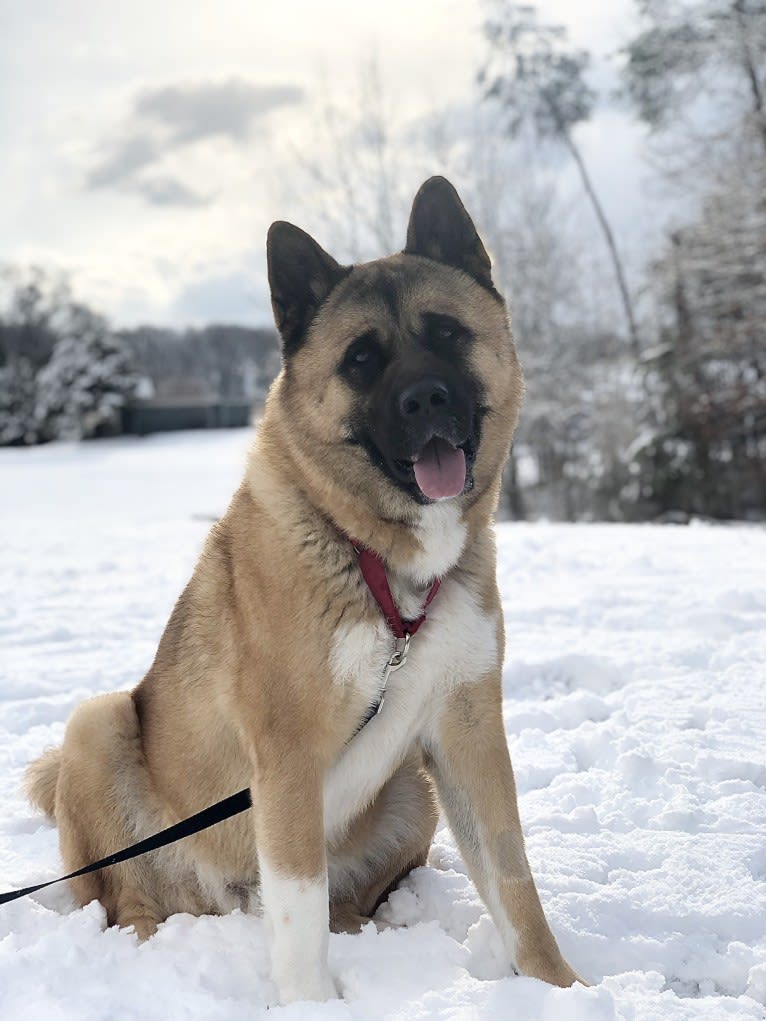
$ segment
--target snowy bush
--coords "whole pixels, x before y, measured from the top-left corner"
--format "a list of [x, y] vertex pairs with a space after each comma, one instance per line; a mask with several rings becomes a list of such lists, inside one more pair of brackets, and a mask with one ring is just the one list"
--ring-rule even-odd
[[41, 439], [79, 439], [119, 432], [121, 428], [121, 408], [138, 385], [138, 378], [131, 368], [123, 346], [110, 332], [104, 319], [82, 306], [75, 306], [67, 333], [58, 340], [50, 360], [38, 373], [35, 407], [35, 418]]
[[88, 307], [73, 300], [65, 277], [37, 269], [0, 268], [0, 445], [41, 443], [53, 439], [76, 439], [122, 432], [121, 410], [127, 398], [134, 392], [139, 380], [131, 367], [127, 345], [110, 331], [106, 321]]
[[76, 439], [121, 432], [121, 408], [138, 383], [125, 342], [111, 331], [105, 319], [73, 299], [66, 276], [38, 268], [0, 267], [0, 445], [27, 445], [60, 438]]
[[37, 442], [37, 425], [35, 417], [35, 406], [36, 384], [34, 368], [27, 358], [17, 358], [0, 368], [0, 445], [23, 445]]

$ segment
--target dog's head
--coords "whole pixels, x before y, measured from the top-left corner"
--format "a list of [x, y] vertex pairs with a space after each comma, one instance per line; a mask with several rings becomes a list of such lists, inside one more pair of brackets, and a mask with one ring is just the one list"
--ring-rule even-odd
[[496, 483], [509, 450], [523, 386], [504, 305], [492, 282], [490, 260], [472, 222], [451, 184], [436, 176], [423, 185], [414, 200], [404, 253], [351, 267], [341, 266], [308, 235], [285, 221], [273, 224], [268, 235], [268, 263], [273, 309], [282, 340], [283, 370], [277, 391], [290, 427], [290, 442], [304, 465], [309, 462], [377, 513], [391, 520], [412, 520], [414, 509], [434, 501], [457, 500], [469, 505]]

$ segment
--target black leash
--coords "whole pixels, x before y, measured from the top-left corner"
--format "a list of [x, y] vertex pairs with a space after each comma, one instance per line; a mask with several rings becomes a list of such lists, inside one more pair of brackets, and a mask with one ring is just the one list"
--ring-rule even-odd
[[66, 876], [19, 890], [0, 893], [0, 905], [4, 904], [36, 892], [54, 884], [81, 876], [125, 861], [165, 846], [173, 842], [197, 833], [246, 810], [252, 806], [250, 790], [247, 788], [195, 814], [188, 818], [126, 848], [73, 872]]
[[[134, 858], [207, 829], [252, 807], [251, 791], [247, 788], [149, 837], [62, 877], [22, 889], [0, 893], [0, 906], [56, 884], [91, 873]], [[379, 711], [379, 703], [371, 707], [353, 736]]]

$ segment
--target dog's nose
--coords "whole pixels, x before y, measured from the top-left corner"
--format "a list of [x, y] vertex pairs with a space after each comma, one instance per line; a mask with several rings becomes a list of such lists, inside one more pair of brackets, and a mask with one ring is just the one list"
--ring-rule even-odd
[[423, 417], [446, 411], [451, 403], [450, 391], [444, 382], [435, 377], [424, 377], [406, 387], [399, 396], [398, 404], [401, 414], [406, 418]]

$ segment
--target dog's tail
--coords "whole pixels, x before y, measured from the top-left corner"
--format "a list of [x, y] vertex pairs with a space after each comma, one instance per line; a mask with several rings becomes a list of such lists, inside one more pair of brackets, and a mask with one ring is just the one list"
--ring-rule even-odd
[[57, 783], [61, 765], [62, 748], [50, 748], [45, 751], [42, 756], [29, 765], [24, 775], [24, 790], [30, 802], [51, 818], [55, 818], [55, 804]]

